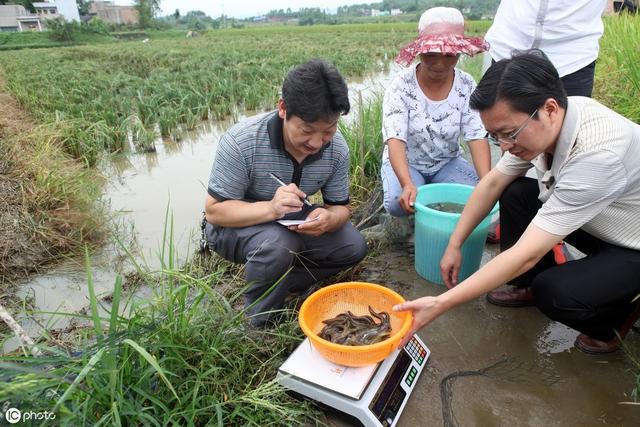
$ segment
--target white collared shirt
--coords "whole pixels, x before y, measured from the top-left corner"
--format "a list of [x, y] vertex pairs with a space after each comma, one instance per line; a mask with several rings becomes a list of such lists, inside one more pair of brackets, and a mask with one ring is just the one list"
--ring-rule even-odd
[[523, 50], [538, 48], [545, 52], [562, 77], [579, 70], [597, 59], [599, 48], [599, 40], [604, 30], [602, 16], [608, 1], [602, 0], [502, 0], [497, 11], [492, 25], [484, 38], [490, 43], [490, 55], [496, 61], [511, 57], [514, 50]]
[[539, 199], [544, 203], [532, 221], [538, 227], [550, 233], [565, 236], [580, 228], [603, 241], [626, 248], [640, 250], [640, 126], [591, 99], [583, 97], [570, 97], [561, 131], [556, 144], [551, 169], [539, 157], [531, 161], [526, 161], [506, 152], [495, 167], [502, 173], [513, 176], [523, 176], [532, 166], [536, 167], [540, 191]]

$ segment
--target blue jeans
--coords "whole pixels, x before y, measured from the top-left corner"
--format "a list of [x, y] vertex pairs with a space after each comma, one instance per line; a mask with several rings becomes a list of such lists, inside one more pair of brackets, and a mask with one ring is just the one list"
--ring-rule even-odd
[[[410, 176], [413, 182], [416, 187], [430, 183], [457, 183], [475, 186], [479, 180], [473, 165], [461, 157], [457, 157], [449, 162], [435, 174], [429, 175], [423, 175], [416, 169], [409, 165]], [[384, 160], [381, 169], [381, 174], [384, 194], [383, 204], [386, 211], [393, 216], [406, 216], [407, 214], [402, 208], [399, 203], [399, 199], [402, 193], [402, 188], [397, 178], [389, 161]]]

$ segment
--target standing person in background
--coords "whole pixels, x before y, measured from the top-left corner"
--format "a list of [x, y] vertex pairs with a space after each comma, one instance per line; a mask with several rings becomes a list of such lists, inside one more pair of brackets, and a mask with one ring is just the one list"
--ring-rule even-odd
[[[490, 45], [489, 52], [493, 62], [511, 58], [513, 53], [535, 49], [542, 50], [556, 69], [560, 77], [567, 96], [591, 96], [594, 80], [595, 64], [599, 51], [599, 42], [604, 30], [602, 15], [606, 8], [607, 0], [501, 0], [492, 25], [485, 36]], [[493, 291], [487, 296], [490, 303], [501, 306], [515, 306], [530, 304], [530, 297], [521, 295], [520, 289], [513, 289], [507, 286]], [[567, 262], [569, 253], [565, 244], [560, 242], [552, 250], [556, 264]], [[492, 237], [491, 242], [500, 242], [501, 251], [505, 251], [516, 242], [501, 239], [502, 229], [499, 225]], [[501, 201], [500, 208], [502, 214], [514, 216], [510, 212], [511, 206]]]
[[[490, 170], [490, 151], [485, 136], [486, 132], [477, 113], [469, 109], [469, 98], [476, 85], [472, 76], [455, 67], [461, 54], [473, 55], [485, 51], [487, 47], [482, 38], [469, 38], [464, 36], [464, 18], [456, 8], [436, 7], [423, 12], [419, 22], [419, 35], [417, 39], [402, 49], [395, 61], [409, 67], [395, 77], [385, 93], [383, 103], [383, 139], [385, 143], [381, 172], [384, 195], [384, 206], [387, 212], [394, 216], [405, 216], [414, 212], [413, 206], [417, 193], [417, 187], [432, 182], [450, 182], [474, 185]], [[474, 165], [461, 158], [460, 144], [461, 137], [468, 142]], [[410, 66], [417, 55], [420, 60], [417, 64]]]
[[599, 40], [604, 30], [602, 16], [607, 4], [607, 0], [501, 0], [492, 25], [484, 38], [490, 45], [489, 53], [494, 61], [511, 58], [513, 52], [534, 49], [541, 49], [557, 69], [568, 96], [591, 96], [594, 78], [595, 64], [599, 51]]
[[[245, 279], [249, 285], [245, 292], [245, 306], [253, 326], [263, 327], [273, 320], [274, 311], [282, 309], [288, 293], [303, 293], [319, 281], [355, 265], [365, 257], [367, 248], [364, 238], [350, 223], [349, 190], [349, 150], [345, 140], [337, 130], [339, 117], [350, 110], [347, 85], [336, 67], [322, 60], [311, 60], [292, 69], [286, 76], [277, 110], [251, 117], [231, 127], [220, 139], [210, 176], [205, 204], [207, 246], [229, 261], [245, 264]], [[318, 191], [322, 192], [323, 204], [313, 206], [306, 198]], [[310, 221], [286, 227], [275, 221], [282, 219]]]

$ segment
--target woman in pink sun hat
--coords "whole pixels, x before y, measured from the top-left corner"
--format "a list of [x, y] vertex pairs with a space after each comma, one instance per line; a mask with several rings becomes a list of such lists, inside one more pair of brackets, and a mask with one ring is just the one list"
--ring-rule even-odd
[[[403, 48], [395, 61], [407, 67], [395, 77], [385, 92], [383, 104], [383, 139], [385, 143], [381, 171], [384, 195], [384, 206], [387, 212], [394, 216], [405, 216], [414, 212], [413, 206], [417, 193], [417, 187], [432, 182], [450, 182], [474, 185], [490, 170], [490, 149], [485, 137], [486, 133], [478, 113], [469, 109], [469, 98], [477, 84], [470, 75], [456, 67], [460, 54], [473, 55], [487, 50], [488, 46], [482, 38], [470, 38], [464, 36], [464, 18], [458, 9], [445, 7], [435, 7], [424, 12], [420, 18], [418, 38]], [[460, 142], [462, 138], [467, 141], [473, 161], [473, 166], [461, 157]], [[415, 65], [411, 65], [417, 56], [419, 60]]]

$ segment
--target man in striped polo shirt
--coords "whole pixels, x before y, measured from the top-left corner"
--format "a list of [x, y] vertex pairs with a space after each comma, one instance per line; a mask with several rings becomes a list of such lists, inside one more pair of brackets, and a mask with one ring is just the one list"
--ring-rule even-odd
[[[401, 305], [396, 309], [414, 311], [416, 330], [453, 307], [488, 292], [487, 299], [492, 303], [505, 306], [535, 305], [548, 316], [581, 332], [576, 341], [575, 346], [586, 353], [605, 353], [617, 350], [620, 345], [617, 334], [623, 337], [638, 317], [640, 309], [638, 300], [634, 300], [640, 293], [640, 126], [591, 99], [584, 97], [567, 97], [557, 71], [541, 51], [535, 50], [493, 63], [470, 98], [471, 107], [479, 111], [491, 142], [498, 145], [505, 153], [497, 165], [476, 187], [453, 233], [441, 262], [442, 276], [450, 290], [438, 297], [426, 297]], [[500, 254], [463, 282], [457, 285], [462, 243], [499, 198], [502, 234]], [[588, 257], [556, 265], [551, 249], [563, 239], [585, 253]], [[536, 169], [538, 179], [524, 177], [532, 166]], [[496, 290], [506, 282], [513, 286]]]
[[[274, 318], [275, 311], [283, 308], [288, 293], [302, 293], [318, 281], [351, 267], [363, 259], [367, 249], [364, 237], [350, 224], [349, 189], [349, 149], [337, 126], [340, 115], [347, 114], [350, 108], [347, 85], [336, 68], [323, 60], [312, 60], [291, 70], [285, 78], [277, 110], [251, 117], [231, 127], [220, 139], [209, 180], [205, 206], [207, 224], [206, 233], [209, 247], [227, 260], [245, 264], [245, 278], [249, 285], [245, 295], [245, 306], [254, 326], [263, 326]], [[318, 192], [322, 193], [323, 205], [312, 205], [306, 197]], [[308, 220], [302, 224], [285, 226], [275, 221], [282, 220]]]

